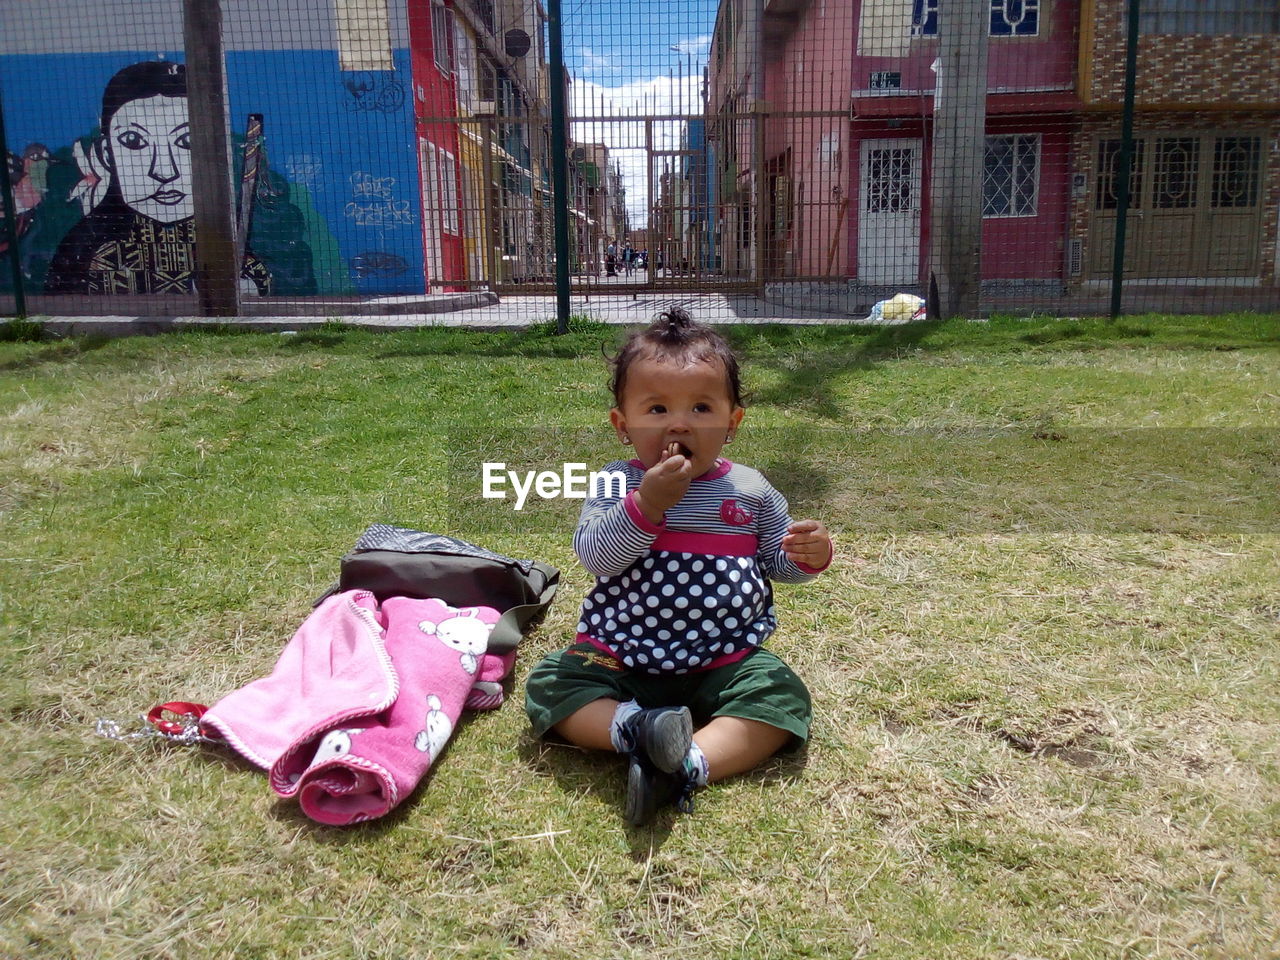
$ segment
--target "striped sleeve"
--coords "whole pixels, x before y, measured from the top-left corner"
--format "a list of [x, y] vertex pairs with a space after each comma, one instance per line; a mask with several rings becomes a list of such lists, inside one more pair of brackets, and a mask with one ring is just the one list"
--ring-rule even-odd
[[762, 570], [769, 579], [786, 583], [802, 583], [812, 580], [820, 571], [793, 562], [782, 549], [782, 540], [792, 522], [787, 502], [781, 493], [765, 481], [758, 521], [759, 552], [758, 557]]
[[[590, 497], [584, 503], [573, 539], [574, 550], [586, 569], [599, 578], [620, 574], [647, 553], [659, 533], [665, 529], [665, 525], [654, 525], [645, 518], [635, 503], [634, 488], [621, 497], [608, 495]], [[611, 464], [605, 469], [616, 468], [618, 464]]]

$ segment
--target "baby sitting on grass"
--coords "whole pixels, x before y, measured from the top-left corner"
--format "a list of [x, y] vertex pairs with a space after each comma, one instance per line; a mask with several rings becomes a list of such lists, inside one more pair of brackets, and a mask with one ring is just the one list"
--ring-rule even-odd
[[725, 339], [678, 309], [665, 313], [647, 330], [631, 335], [614, 361], [612, 423], [622, 444], [634, 445], [636, 457], [604, 466], [628, 477], [624, 496], [611, 490], [585, 501], [574, 537], [575, 552], [598, 581], [583, 603], [575, 644], [540, 661], [527, 680], [526, 709], [539, 737], [553, 731], [574, 744], [629, 755], [625, 819], [636, 827], [652, 821], [658, 809], [672, 802], [687, 812], [695, 789], [754, 768], [785, 745], [806, 740], [811, 720], [810, 696], [803, 683], [780, 658], [762, 646], [777, 626], [770, 581], [805, 582], [824, 570], [834, 558], [830, 534], [819, 520], [791, 521], [785, 500], [758, 471], [720, 457], [743, 420], [738, 361]]

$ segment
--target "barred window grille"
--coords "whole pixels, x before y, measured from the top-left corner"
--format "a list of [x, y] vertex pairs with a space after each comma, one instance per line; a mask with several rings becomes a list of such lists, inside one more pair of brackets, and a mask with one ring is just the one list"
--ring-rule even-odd
[[910, 148], [879, 148], [868, 151], [868, 166], [867, 213], [895, 213], [913, 210], [915, 176], [913, 167], [914, 155]]
[[984, 192], [983, 217], [1016, 217], [1036, 215], [1040, 162], [1041, 138], [1037, 135], [986, 136], [984, 155]]
[[474, 112], [477, 91], [475, 59], [475, 49], [461, 23], [455, 19], [453, 45], [456, 86], [459, 105], [469, 113]]
[[[1119, 161], [1121, 149], [1121, 139], [1104, 139], [1098, 143], [1098, 170], [1094, 208], [1100, 211], [1116, 210], [1119, 206]], [[1132, 206], [1138, 204], [1145, 160], [1145, 142], [1137, 139], [1132, 146], [1129, 185], [1129, 201]]]
[[[989, 32], [992, 37], [1013, 36], [1038, 36], [1041, 0], [991, 0], [990, 23]], [[913, 0], [912, 35], [917, 36], [936, 36], [938, 32], [938, 15], [940, 0]]]
[[991, 0], [991, 11], [990, 36], [1037, 36], [1039, 32], [1039, 14], [1040, 0]]
[[1261, 161], [1261, 139], [1257, 137], [1220, 137], [1216, 139], [1213, 174], [1212, 206], [1216, 208], [1231, 208], [1252, 207], [1258, 204]]
[[938, 31], [938, 6], [939, 0], [913, 0], [912, 34], [916, 36], [936, 36]]
[[457, 160], [453, 154], [441, 148], [431, 146], [434, 153], [432, 174], [438, 194], [442, 230], [455, 236], [460, 234], [460, 220]]
[[1196, 184], [1199, 167], [1199, 139], [1192, 137], [1164, 138], [1157, 139], [1154, 160], [1153, 206], [1162, 209], [1190, 209], [1196, 206]]

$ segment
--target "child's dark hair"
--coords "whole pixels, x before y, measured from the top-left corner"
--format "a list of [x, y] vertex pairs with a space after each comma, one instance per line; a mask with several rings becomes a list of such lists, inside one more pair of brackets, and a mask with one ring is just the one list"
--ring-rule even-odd
[[613, 367], [612, 389], [616, 404], [621, 405], [627, 371], [635, 360], [645, 357], [679, 360], [685, 363], [719, 361], [724, 367], [728, 389], [734, 408], [743, 406], [738, 358], [725, 339], [715, 331], [694, 321], [687, 312], [678, 307], [659, 315], [648, 329], [630, 335], [617, 355], [609, 359]]

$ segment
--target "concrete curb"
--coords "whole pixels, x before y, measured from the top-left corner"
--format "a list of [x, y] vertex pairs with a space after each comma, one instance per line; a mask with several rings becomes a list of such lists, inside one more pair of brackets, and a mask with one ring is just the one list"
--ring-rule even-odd
[[312, 298], [293, 300], [274, 298], [263, 301], [246, 298], [242, 303], [242, 317], [270, 317], [293, 316], [335, 318], [357, 310], [361, 316], [371, 317], [434, 314], [454, 312], [498, 304], [498, 294], [488, 291], [458, 293], [383, 297], [356, 301], [338, 298]]
[[408, 314], [397, 316], [326, 316], [322, 317], [292, 316], [238, 318], [119, 316], [75, 317], [45, 317], [38, 320], [45, 334], [60, 338], [93, 336], [110, 338], [134, 336], [148, 336], [178, 331], [219, 330], [241, 330], [247, 332], [283, 332], [298, 333], [323, 329], [328, 325], [339, 323], [346, 326], [374, 331], [387, 332], [426, 327], [452, 327], [482, 330], [512, 329], [512, 325], [494, 324], [476, 324], [465, 319], [439, 313], [435, 314]]

